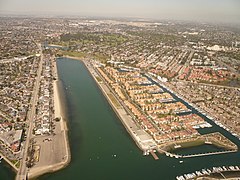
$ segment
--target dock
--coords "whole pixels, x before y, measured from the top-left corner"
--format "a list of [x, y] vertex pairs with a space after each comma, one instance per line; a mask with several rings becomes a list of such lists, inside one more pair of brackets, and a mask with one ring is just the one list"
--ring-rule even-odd
[[183, 180], [194, 179], [202, 177], [209, 176], [212, 174], [219, 174], [225, 179], [227, 178], [225, 173], [225, 176], [224, 173], [227, 172], [239, 172], [240, 170], [240, 166], [232, 166], [234, 165], [230, 166], [214, 167], [207, 169], [205, 168], [194, 172], [181, 175], [176, 177], [177, 180]]
[[237, 151], [235, 150], [227, 150], [229, 151], [224, 151], [214, 152], [210, 152], [197, 154], [183, 155], [182, 154], [182, 158], [190, 158], [194, 157], [207, 156], [221, 154], [231, 153], [235, 153]]
[[156, 154], [155, 152], [151, 151], [150, 152], [151, 154], [155, 160], [158, 160], [159, 158]]

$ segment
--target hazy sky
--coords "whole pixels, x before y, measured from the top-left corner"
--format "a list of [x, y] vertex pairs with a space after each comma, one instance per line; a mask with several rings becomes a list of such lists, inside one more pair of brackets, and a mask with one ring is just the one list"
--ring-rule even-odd
[[32, 14], [75, 14], [90, 16], [100, 16], [123, 17], [138, 17], [142, 18], [169, 19], [207, 20], [213, 21], [236, 22], [240, 23], [240, 0], [0, 0], [0, 12], [2, 13], [9, 12], [25, 14], [31, 13]]

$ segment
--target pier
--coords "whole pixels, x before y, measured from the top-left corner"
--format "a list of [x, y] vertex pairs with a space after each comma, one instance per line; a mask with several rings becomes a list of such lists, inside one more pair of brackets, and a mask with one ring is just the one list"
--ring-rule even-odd
[[150, 152], [151, 154], [155, 160], [158, 160], [159, 158], [156, 154], [155, 152], [151, 151]]
[[224, 154], [238, 152], [235, 150], [222, 151], [214, 152], [209, 152], [205, 153], [193, 154], [185, 155], [175, 154], [165, 151], [161, 149], [157, 150], [160, 152], [158, 153], [165, 153], [166, 156], [172, 157], [177, 159], [180, 158], [191, 158], [198, 157], [207, 156], [220, 154]]
[[207, 169], [201, 169], [201, 170], [190, 173], [184, 174], [176, 177], [177, 180], [182, 180], [195, 179], [201, 177], [210, 176], [211, 174], [215, 174], [217, 173], [221, 175], [225, 180], [226, 178], [223, 173], [226, 172], [239, 172], [240, 170], [240, 166], [223, 166], [221, 167], [214, 167]]
[[186, 155], [180, 156], [183, 158], [190, 158], [194, 157], [207, 156], [212, 155], [223, 154], [237, 152], [234, 150], [229, 150], [231, 151], [227, 151], [213, 152], [204, 153], [196, 154]]
[[178, 158], [182, 158], [182, 155], [179, 155], [171, 153], [161, 149], [158, 149], [158, 152], [161, 153], [165, 153], [166, 156], [173, 157], [177, 159]]

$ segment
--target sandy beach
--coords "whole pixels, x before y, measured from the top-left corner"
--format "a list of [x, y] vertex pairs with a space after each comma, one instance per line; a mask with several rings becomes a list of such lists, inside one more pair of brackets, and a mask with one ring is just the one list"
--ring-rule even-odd
[[70, 162], [71, 156], [70, 151], [70, 147], [68, 137], [68, 131], [66, 119], [64, 117], [63, 110], [62, 106], [64, 105], [60, 102], [60, 93], [58, 85], [58, 76], [57, 67], [57, 63], [55, 60], [54, 63], [53, 73], [56, 78], [56, 81], [55, 79], [53, 88], [54, 94], [54, 112], [55, 118], [58, 117], [62, 118], [61, 119], [60, 121], [61, 125], [61, 131], [65, 132], [64, 133], [64, 139], [65, 145], [66, 157], [67, 157], [65, 161], [64, 162], [64, 166], [65, 166]]
[[68, 131], [66, 119], [65, 119], [63, 111], [59, 86], [58, 76], [57, 71], [56, 63], [54, 60], [53, 75], [57, 79], [53, 81], [53, 91], [54, 97], [53, 95], [54, 105], [54, 118], [58, 118], [61, 120], [58, 122], [54, 122], [56, 127], [55, 130], [56, 135], [52, 135], [48, 137], [51, 138], [51, 142], [46, 142], [49, 144], [43, 143], [42, 143], [46, 137], [36, 137], [36, 141], [41, 144], [40, 158], [39, 162], [35, 163], [37, 164], [31, 168], [28, 174], [28, 178], [35, 178], [46, 173], [51, 173], [55, 171], [57, 171], [65, 167], [69, 164], [71, 159], [70, 148], [68, 138]]

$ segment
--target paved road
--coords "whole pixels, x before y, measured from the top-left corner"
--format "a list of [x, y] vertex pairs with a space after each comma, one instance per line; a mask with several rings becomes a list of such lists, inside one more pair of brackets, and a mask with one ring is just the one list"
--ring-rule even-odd
[[24, 142], [21, 156], [22, 154], [22, 159], [21, 161], [19, 170], [16, 177], [16, 180], [26, 180], [27, 178], [28, 169], [26, 165], [27, 153], [31, 138], [32, 138], [33, 124], [33, 119], [35, 115], [36, 104], [37, 104], [38, 99], [38, 95], [40, 83], [40, 80], [42, 69], [43, 56], [42, 51], [41, 44], [38, 44], [38, 48], [39, 46], [41, 56], [36, 80], [35, 84], [31, 101], [32, 106], [30, 111], [28, 114], [27, 122], [29, 126], [29, 127], [26, 133], [27, 135], [27, 137], [25, 143]]
[[178, 82], [190, 83], [193, 84], [198, 85], [202, 85], [216, 87], [223, 88], [236, 89], [240, 89], [239, 87], [230, 86], [220, 85], [207, 83], [193, 82], [188, 81], [184, 80], [178, 80]]

